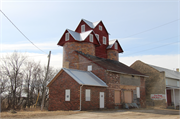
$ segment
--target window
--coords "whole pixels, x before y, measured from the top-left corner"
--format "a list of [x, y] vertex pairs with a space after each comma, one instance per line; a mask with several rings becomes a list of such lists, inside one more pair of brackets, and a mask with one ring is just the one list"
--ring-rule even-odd
[[68, 41], [69, 39], [69, 33], [66, 33], [65, 36], [65, 41]]
[[90, 89], [86, 89], [85, 92], [86, 97], [85, 98], [86, 101], [90, 101]]
[[136, 87], [136, 90], [137, 98], [140, 98], [140, 88], [138, 87]]
[[115, 104], [120, 103], [120, 91], [119, 90], [115, 90]]
[[103, 36], [103, 44], [106, 45], [106, 38], [107, 37]]
[[98, 39], [99, 42], [99, 35], [97, 34], [95, 34], [97, 39]]
[[177, 87], [179, 87], [179, 81], [177, 81]]
[[91, 33], [89, 36], [89, 41], [92, 42], [93, 42], [93, 35]]
[[118, 47], [118, 46], [116, 41], [114, 46], [117, 51]]
[[87, 71], [92, 71], [92, 65], [90, 65], [87, 67]]
[[85, 32], [85, 25], [81, 25], [81, 32]]
[[65, 92], [65, 101], [70, 101], [70, 89], [66, 89]]
[[102, 26], [100, 25], [99, 25], [99, 30], [103, 31], [102, 30]]

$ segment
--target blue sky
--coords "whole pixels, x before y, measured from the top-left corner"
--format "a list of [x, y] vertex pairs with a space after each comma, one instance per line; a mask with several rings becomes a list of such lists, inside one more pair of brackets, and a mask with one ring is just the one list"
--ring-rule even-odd
[[[119, 55], [120, 61], [130, 66], [135, 60], [140, 60], [146, 63], [172, 69], [179, 68], [180, 55], [179, 22], [180, 0], [70, 0], [12, 0], [1, 0], [0, 5], [1, 9], [18, 28], [36, 45], [41, 49], [48, 54], [51, 49], [52, 55], [51, 65], [61, 68], [62, 64], [62, 48], [56, 45], [59, 40], [66, 29], [75, 30], [77, 26], [82, 18], [93, 22], [102, 20], [105, 26], [110, 34], [109, 39], [118, 39], [125, 53]], [[5, 53], [10, 53], [16, 50], [23, 53], [26, 52], [29, 56], [31, 54], [33, 59], [42, 61], [45, 65], [47, 62], [47, 55], [34, 57], [33, 56], [44, 54], [30, 43], [2, 14], [0, 14], [1, 42], [1, 58]]]

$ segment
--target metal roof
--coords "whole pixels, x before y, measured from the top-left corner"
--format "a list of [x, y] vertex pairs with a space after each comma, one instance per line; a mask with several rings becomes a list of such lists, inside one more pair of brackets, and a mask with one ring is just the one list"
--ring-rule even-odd
[[113, 39], [115, 40], [110, 40], [109, 43], [109, 47], [108, 45], [107, 49], [112, 48], [113, 44], [115, 43], [117, 39]]
[[61, 68], [68, 74], [81, 85], [97, 86], [106, 87], [107, 87], [106, 83], [104, 82], [99, 78], [91, 72], [87, 71], [84, 71], [72, 69]]
[[[93, 30], [91, 30], [84, 32], [80, 33], [73, 31], [69, 29], [67, 29], [67, 30], [72, 36], [75, 40], [80, 41], [84, 41], [88, 36], [92, 31], [94, 34]], [[99, 40], [97, 40], [99, 44], [100, 44]]]
[[165, 71], [163, 72], [165, 72], [165, 77], [176, 79], [179, 79], [180, 81], [180, 72], [179, 72], [172, 70], [160, 67], [151, 65], [148, 64], [148, 65], [161, 72]]
[[83, 19], [82, 20], [88, 25], [90, 26], [88, 27], [94, 28], [98, 25], [96, 24], [99, 24], [100, 21], [95, 22], [91, 22], [87, 20]]

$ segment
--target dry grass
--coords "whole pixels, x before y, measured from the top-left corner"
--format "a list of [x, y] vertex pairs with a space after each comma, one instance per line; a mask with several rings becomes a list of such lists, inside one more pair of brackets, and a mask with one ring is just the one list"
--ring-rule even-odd
[[68, 115], [80, 113], [83, 113], [83, 111], [48, 111], [46, 110], [40, 111], [40, 109], [27, 109], [25, 110], [17, 111], [17, 113], [3, 112], [0, 113], [0, 117], [3, 118], [32, 118], [45, 117], [49, 116], [64, 115]]

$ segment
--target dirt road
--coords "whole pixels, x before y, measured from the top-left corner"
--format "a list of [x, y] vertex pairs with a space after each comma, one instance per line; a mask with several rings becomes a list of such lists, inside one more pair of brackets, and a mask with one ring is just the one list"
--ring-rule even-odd
[[36, 113], [32, 115], [29, 111], [28, 115], [24, 115], [18, 116], [17, 115], [19, 112], [16, 114], [11, 114], [11, 116], [6, 116], [2, 114], [3, 115], [2, 118], [24, 118], [44, 119], [180, 119], [179, 110], [165, 109], [132, 109], [128, 110], [120, 109], [118, 110], [112, 110], [94, 111], [51, 111], [50, 113], [50, 111], [38, 113], [33, 112], [31, 113]]

